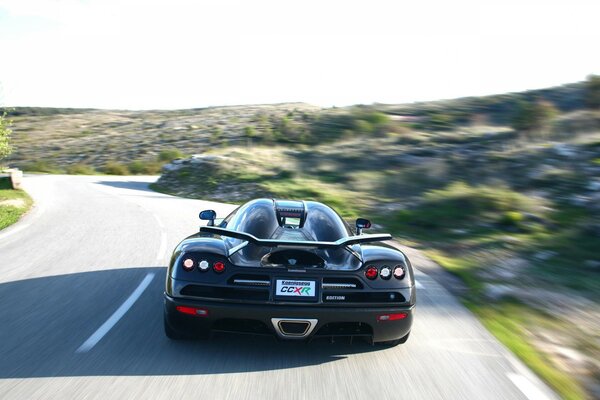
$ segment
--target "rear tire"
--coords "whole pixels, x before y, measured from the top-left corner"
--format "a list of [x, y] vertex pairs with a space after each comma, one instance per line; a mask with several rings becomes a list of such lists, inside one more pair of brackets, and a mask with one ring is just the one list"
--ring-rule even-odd
[[384, 347], [394, 347], [400, 344], [402, 344], [406, 343], [409, 337], [410, 333], [409, 331], [404, 337], [394, 340], [379, 342], [375, 343], [378, 345]]

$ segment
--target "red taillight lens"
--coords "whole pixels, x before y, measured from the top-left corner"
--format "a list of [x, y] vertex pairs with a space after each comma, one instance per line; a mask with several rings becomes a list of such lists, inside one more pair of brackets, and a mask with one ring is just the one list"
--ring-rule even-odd
[[378, 274], [378, 270], [377, 268], [373, 266], [370, 266], [366, 269], [365, 274], [365, 275], [368, 279], [373, 280], [377, 278]]
[[398, 265], [394, 267], [394, 269], [393, 274], [395, 278], [400, 279], [404, 278], [405, 274], [405, 272], [403, 266], [399, 265]]
[[176, 306], [177, 311], [181, 312], [182, 313], [197, 316], [208, 316], [208, 310], [200, 308], [191, 307], [183, 306]]
[[392, 314], [388, 314], [380, 315], [377, 318], [378, 321], [388, 321], [401, 320], [406, 318], [408, 314], [404, 313], [396, 313]]
[[224, 272], [225, 268], [225, 264], [222, 262], [218, 261], [213, 264], [213, 270], [218, 273], [220, 273]]
[[194, 267], [194, 263], [193, 259], [189, 258], [188, 258], [183, 261], [183, 268], [188, 271], [191, 271]]

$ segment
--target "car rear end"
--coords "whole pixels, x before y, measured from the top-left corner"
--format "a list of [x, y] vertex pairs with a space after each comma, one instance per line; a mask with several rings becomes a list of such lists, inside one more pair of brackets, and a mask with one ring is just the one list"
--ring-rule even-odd
[[165, 328], [171, 337], [205, 336], [211, 333], [228, 332], [263, 335], [274, 335], [282, 339], [297, 340], [338, 337], [364, 338], [373, 342], [392, 342], [407, 338], [411, 328], [416, 298], [412, 268], [407, 258], [399, 251], [377, 246], [363, 246], [363, 261], [358, 269], [306, 268], [292, 265], [264, 267], [235, 266], [224, 253], [205, 247], [183, 246], [174, 255], [168, 272], [165, 294]]

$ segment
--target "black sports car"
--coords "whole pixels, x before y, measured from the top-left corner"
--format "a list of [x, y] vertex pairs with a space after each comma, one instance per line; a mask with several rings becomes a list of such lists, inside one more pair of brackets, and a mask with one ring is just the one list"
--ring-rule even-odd
[[200, 212], [200, 218], [209, 222], [200, 228], [200, 232], [185, 239], [175, 249], [167, 272], [165, 293], [164, 324], [166, 335], [172, 339], [206, 337], [213, 331], [276, 335], [282, 339], [311, 339], [321, 337], [363, 337], [374, 343], [393, 345], [406, 342], [410, 334], [416, 298], [413, 270], [408, 259], [401, 251], [379, 242], [391, 239], [389, 234], [362, 234], [362, 229], [371, 227], [369, 220], [358, 218], [356, 226], [356, 235], [338, 214], [326, 205], [311, 201], [256, 199], [239, 207], [223, 220], [215, 223], [216, 213], [211, 210]]

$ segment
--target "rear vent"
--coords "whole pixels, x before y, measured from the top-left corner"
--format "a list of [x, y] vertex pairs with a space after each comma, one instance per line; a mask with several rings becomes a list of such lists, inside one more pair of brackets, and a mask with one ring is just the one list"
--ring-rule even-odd
[[315, 335], [316, 336], [372, 336], [373, 332], [372, 328], [367, 324], [359, 322], [338, 322], [334, 323], [329, 323], [320, 328]]
[[346, 278], [323, 278], [322, 288], [325, 290], [343, 290], [362, 289], [363, 287], [362, 283], [357, 278], [350, 277]]
[[252, 274], [236, 274], [229, 279], [228, 283], [239, 286], [262, 287], [269, 287], [271, 284], [270, 278], [268, 275]]
[[272, 252], [264, 256], [261, 260], [261, 265], [272, 267], [286, 267], [309, 268], [316, 267], [321, 268], [325, 266], [325, 261], [317, 255], [309, 251], [290, 249], [280, 250]]
[[215, 322], [212, 327], [213, 332], [214, 331], [233, 332], [237, 333], [260, 334], [272, 334], [272, 330], [268, 329], [264, 322], [256, 320], [248, 319], [234, 319], [228, 318], [226, 319], [220, 319]]

